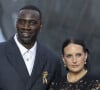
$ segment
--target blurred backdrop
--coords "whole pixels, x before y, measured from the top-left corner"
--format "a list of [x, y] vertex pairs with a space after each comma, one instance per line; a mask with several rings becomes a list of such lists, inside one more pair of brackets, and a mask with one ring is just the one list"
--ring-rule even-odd
[[39, 7], [43, 14], [43, 18], [42, 19], [43, 23], [43, 27], [40, 33], [38, 38], [41, 42], [46, 44], [46, 46], [47, 46], [54, 51], [60, 56], [61, 54], [61, 47], [62, 43], [68, 36], [75, 35], [82, 37], [86, 41], [87, 45], [90, 50], [90, 55], [89, 59], [91, 70], [93, 74], [97, 74], [100, 73], [100, 33], [100, 10], [99, 12], [100, 4], [100, 0], [0, 0], [0, 42], [2, 42], [9, 39], [16, 31], [15, 26], [16, 16], [19, 9], [20, 8], [24, 5], [28, 4], [32, 4], [38, 7]]

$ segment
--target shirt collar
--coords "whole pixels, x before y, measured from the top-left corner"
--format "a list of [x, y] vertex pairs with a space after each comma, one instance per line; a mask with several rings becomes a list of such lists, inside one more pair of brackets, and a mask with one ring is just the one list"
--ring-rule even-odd
[[22, 55], [24, 55], [27, 51], [31, 51], [32, 53], [36, 52], [37, 43], [36, 41], [31, 49], [29, 49], [25, 48], [18, 40], [17, 38], [17, 34], [15, 34], [14, 39]]

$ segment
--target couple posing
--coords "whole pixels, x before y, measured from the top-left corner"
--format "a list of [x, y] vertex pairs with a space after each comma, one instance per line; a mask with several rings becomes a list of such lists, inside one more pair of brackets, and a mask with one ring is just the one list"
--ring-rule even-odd
[[60, 59], [47, 48], [43, 45], [37, 40], [37, 36], [42, 26], [42, 20], [41, 22], [42, 15], [40, 10], [36, 7], [32, 5], [29, 5], [25, 6], [20, 9], [17, 17], [16, 26], [17, 33], [10, 39], [7, 41], [0, 44], [0, 90], [100, 90], [100, 82], [96, 79], [92, 77], [89, 76], [87, 65], [88, 51], [83, 41], [77, 39], [71, 38], [68, 39], [63, 43], [62, 48], [62, 59], [68, 71], [68, 72], [64, 77], [62, 76], [61, 78], [61, 70]]

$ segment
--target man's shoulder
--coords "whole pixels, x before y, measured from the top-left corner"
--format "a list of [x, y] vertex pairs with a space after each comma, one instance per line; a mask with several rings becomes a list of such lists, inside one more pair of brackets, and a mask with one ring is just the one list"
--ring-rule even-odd
[[0, 48], [6, 47], [4, 46], [7, 44], [6, 40], [5, 42], [1, 42], [0, 44]]
[[0, 50], [3, 49], [7, 48], [12, 47], [13, 44], [14, 46], [14, 39], [13, 38], [11, 39], [11, 38], [5, 41], [0, 43]]

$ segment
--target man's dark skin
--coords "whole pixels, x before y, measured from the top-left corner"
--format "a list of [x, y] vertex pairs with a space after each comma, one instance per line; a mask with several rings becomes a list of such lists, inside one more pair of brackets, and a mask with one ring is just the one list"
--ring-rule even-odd
[[39, 32], [41, 27], [42, 27], [40, 15], [38, 11], [32, 10], [24, 10], [26, 9], [20, 11], [17, 20], [18, 18], [16, 26], [18, 35], [18, 39], [20, 43], [28, 49], [30, 49], [34, 44], [36, 40], [38, 33]]
[[[41, 44], [37, 38], [38, 33], [39, 33], [42, 26], [41, 19], [42, 15], [40, 10], [36, 7], [32, 5], [27, 5], [23, 7], [19, 10], [19, 11], [17, 19], [16, 24], [17, 33], [11, 38], [3, 43], [0, 44], [0, 82], [0, 90], [48, 90], [52, 82], [53, 81], [60, 77], [61, 73], [60, 61], [59, 57], [55, 55], [52, 51], [48, 49], [45, 45]], [[32, 65], [33, 64], [31, 75], [29, 73], [28, 68], [25, 62], [23, 52], [25, 51], [32, 51], [32, 56], [36, 56], [35, 57], [32, 61], [33, 62], [28, 62], [28, 66]], [[46, 77], [45, 74], [44, 74], [46, 71]], [[44, 77], [45, 75], [45, 79]]]

